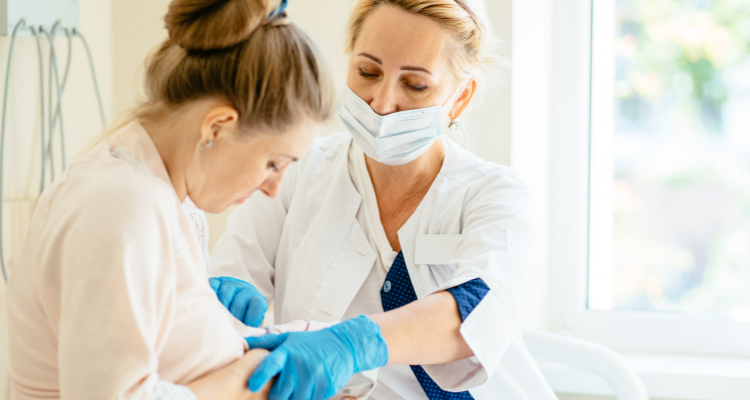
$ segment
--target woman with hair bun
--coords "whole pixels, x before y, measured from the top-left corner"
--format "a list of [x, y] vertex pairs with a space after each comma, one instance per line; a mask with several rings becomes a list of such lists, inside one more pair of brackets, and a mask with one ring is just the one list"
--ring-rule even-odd
[[247, 389], [247, 379], [267, 352], [260, 350], [246, 351], [248, 330], [221, 305], [208, 283], [205, 264], [193, 223], [181, 204], [189, 199], [201, 210], [218, 213], [259, 191], [270, 197], [278, 196], [286, 170], [305, 154], [322, 124], [332, 113], [334, 101], [329, 75], [312, 39], [286, 17], [281, 0], [173, 0], [165, 19], [169, 36], [148, 60], [145, 81], [146, 98], [126, 124], [114, 129], [42, 194], [34, 213], [31, 230], [9, 279], [8, 294], [11, 393], [14, 400], [51, 399], [76, 400], [139, 399], [265, 399], [268, 392], [252, 393]]

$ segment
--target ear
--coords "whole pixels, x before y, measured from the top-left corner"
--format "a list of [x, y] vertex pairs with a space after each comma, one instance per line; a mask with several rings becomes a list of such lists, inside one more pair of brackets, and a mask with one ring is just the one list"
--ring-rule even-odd
[[462, 86], [460, 93], [453, 106], [449, 114], [450, 118], [454, 120], [460, 118], [460, 117], [466, 109], [470, 103], [477, 89], [477, 80], [472, 78]]
[[201, 122], [200, 139], [198, 145], [199, 148], [209, 142], [213, 142], [222, 135], [231, 134], [238, 131], [239, 125], [239, 114], [233, 107], [226, 105], [219, 105], [209, 110]]

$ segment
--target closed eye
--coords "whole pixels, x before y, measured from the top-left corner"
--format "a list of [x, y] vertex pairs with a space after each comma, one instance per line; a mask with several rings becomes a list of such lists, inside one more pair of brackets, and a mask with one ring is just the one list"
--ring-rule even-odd
[[411, 90], [417, 92], [421, 92], [429, 88], [427, 87], [429, 86], [423, 85], [417, 86], [406, 83], [405, 85]]
[[372, 74], [367, 72], [362, 68], [360, 68], [359, 71], [360, 71], [360, 75], [366, 78], [371, 78], [379, 76], [376, 74]]

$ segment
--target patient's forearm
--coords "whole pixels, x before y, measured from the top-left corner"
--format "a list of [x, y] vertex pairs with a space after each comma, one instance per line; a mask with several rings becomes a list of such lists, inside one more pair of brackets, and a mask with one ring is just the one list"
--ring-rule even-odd
[[269, 382], [260, 392], [256, 393], [251, 392], [248, 387], [248, 381], [250, 376], [255, 370], [263, 359], [270, 353], [265, 350], [256, 349], [249, 351], [239, 360], [223, 368], [197, 380], [187, 385], [187, 386], [196, 396], [198, 400], [212, 400], [216, 399], [237, 400], [267, 400], [269, 391], [274, 381]]

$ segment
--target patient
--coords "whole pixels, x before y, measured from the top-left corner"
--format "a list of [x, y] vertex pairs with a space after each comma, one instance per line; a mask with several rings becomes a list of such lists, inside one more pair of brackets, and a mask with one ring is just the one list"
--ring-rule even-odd
[[305, 155], [323, 123], [332, 115], [334, 95], [326, 69], [310, 36], [286, 18], [282, 0], [173, 0], [165, 19], [169, 36], [146, 63], [145, 98], [126, 124], [114, 129], [67, 169], [39, 198], [27, 238], [10, 275], [7, 292], [11, 398], [15, 400], [230, 400], [267, 399], [268, 387], [251, 394], [247, 381], [267, 352], [249, 349], [245, 337], [263, 334], [266, 330], [251, 331], [229, 313], [211, 289], [194, 224], [181, 204], [189, 197], [198, 209], [218, 213], [260, 191], [276, 197], [288, 166]]

